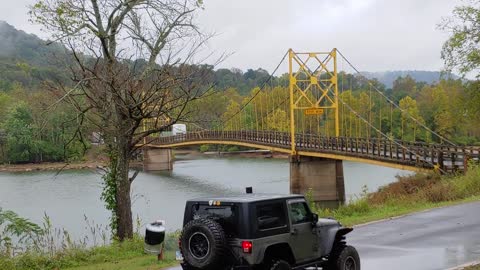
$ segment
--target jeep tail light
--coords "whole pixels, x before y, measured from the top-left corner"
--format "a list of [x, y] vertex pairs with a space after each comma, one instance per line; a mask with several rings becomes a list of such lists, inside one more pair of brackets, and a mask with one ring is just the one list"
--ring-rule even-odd
[[252, 251], [253, 245], [251, 241], [242, 241], [242, 248], [244, 253], [252, 253]]

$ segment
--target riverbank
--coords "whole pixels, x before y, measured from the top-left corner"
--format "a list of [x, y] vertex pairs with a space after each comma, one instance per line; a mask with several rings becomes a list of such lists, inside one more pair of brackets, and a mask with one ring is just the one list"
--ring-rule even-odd
[[[98, 155], [94, 157], [87, 155], [86, 157], [86, 161], [68, 162], [48, 162], [38, 163], [16, 164], [0, 164], [0, 172], [21, 172], [44, 171], [78, 170], [86, 169], [89, 170], [94, 170], [100, 167], [105, 167], [108, 165], [108, 161], [106, 157]], [[205, 152], [203, 153], [197, 150], [189, 149], [179, 149], [174, 151], [174, 155], [178, 160], [189, 159], [194, 159], [200, 157], [231, 157], [254, 158], [272, 158], [287, 159], [288, 155], [281, 153], [273, 152], [266, 150], [256, 150], [227, 152]], [[142, 161], [131, 161], [131, 168], [142, 168]]]
[[0, 165], [0, 172], [20, 172], [43, 171], [50, 171], [73, 170], [89, 169], [92, 170], [98, 168], [96, 167], [101, 167], [106, 166], [107, 162], [100, 160], [95, 161], [73, 162], [72, 163], [58, 162], [33, 163], [23, 164], [6, 164]]
[[40, 162], [36, 163], [14, 164], [0, 164], [0, 172], [14, 172], [12, 173], [21, 172], [48, 171], [78, 170], [94, 170], [99, 167], [103, 167], [107, 166], [108, 162], [108, 157], [104, 153], [104, 148], [101, 146], [93, 146], [87, 150], [82, 160], [78, 161], [64, 162]]

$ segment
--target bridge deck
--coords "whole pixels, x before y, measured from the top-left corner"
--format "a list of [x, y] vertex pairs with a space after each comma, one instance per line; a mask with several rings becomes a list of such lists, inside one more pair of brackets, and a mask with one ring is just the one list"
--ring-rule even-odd
[[[469, 158], [478, 161], [480, 148], [470, 147], [455, 147], [437, 144], [404, 142], [404, 141], [373, 138], [369, 139], [363, 138], [331, 137], [326, 137], [310, 134], [296, 134], [296, 149], [298, 155], [322, 157], [334, 159], [357, 161], [397, 168], [416, 171], [432, 170], [436, 167], [446, 172], [464, 171]], [[223, 144], [240, 145], [255, 148], [266, 149], [286, 153], [291, 153], [291, 143], [290, 134], [285, 132], [247, 131], [199, 131], [175, 136], [150, 138], [149, 146], [163, 148], [179, 147], [189, 145], [212, 144]]]

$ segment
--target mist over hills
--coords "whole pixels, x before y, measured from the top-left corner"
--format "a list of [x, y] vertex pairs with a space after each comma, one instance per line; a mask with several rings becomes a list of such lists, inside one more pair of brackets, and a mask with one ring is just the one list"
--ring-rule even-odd
[[405, 71], [396, 71], [374, 72], [362, 72], [367, 78], [371, 79], [375, 78], [382, 83], [388, 88], [392, 88], [394, 81], [399, 77], [404, 77], [408, 76], [412, 77], [415, 81], [420, 82], [424, 82], [430, 84], [440, 81], [442, 79], [459, 79], [459, 77], [453, 74], [444, 74], [444, 72], [436, 71], [407, 70]]
[[0, 91], [12, 89], [16, 83], [28, 88], [33, 88], [46, 79], [66, 81], [67, 76], [63, 68], [57, 64], [61, 61], [53, 61], [64, 58], [65, 60], [66, 54], [65, 48], [58, 44], [52, 44], [47, 46], [47, 42], [41, 39], [36, 36], [17, 29], [4, 21], [0, 21]]
[[[64, 70], [58, 66], [58, 62], [51, 59], [67, 57], [66, 49], [58, 44], [50, 44], [36, 36], [17, 29], [13, 26], [4, 21], [0, 21], [0, 91], [11, 89], [15, 83], [19, 83], [25, 87], [35, 87], [44, 79], [66, 80], [67, 76]], [[268, 77], [268, 72], [262, 69], [241, 71], [238, 69], [227, 69], [223, 68], [214, 71], [214, 78], [220, 88], [235, 87], [242, 94], [248, 94], [252, 88], [263, 85], [263, 83]], [[375, 78], [386, 86], [386, 88], [391, 88], [395, 80], [400, 76], [410, 76], [417, 81], [430, 84], [438, 81], [442, 78], [442, 73], [438, 71], [422, 71], [413, 70], [409, 71], [362, 72], [369, 78]], [[450, 78], [456, 79], [459, 77], [451, 74]]]

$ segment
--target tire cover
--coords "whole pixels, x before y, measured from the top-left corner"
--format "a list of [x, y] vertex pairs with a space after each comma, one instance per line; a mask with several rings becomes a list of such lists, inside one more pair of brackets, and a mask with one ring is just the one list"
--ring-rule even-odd
[[[181, 246], [180, 248], [185, 262], [193, 267], [201, 269], [215, 269], [215, 267], [221, 264], [226, 248], [226, 237], [223, 229], [219, 223], [209, 219], [202, 218], [193, 220], [186, 224], [182, 232], [180, 239]], [[198, 251], [196, 243], [200, 242], [200, 251]]]

